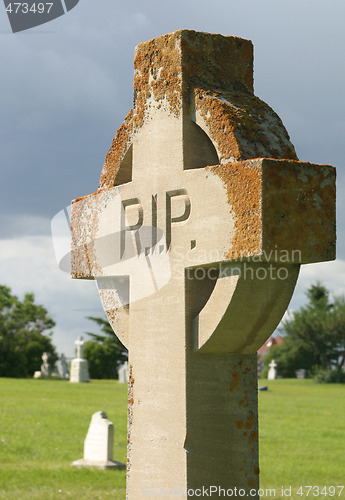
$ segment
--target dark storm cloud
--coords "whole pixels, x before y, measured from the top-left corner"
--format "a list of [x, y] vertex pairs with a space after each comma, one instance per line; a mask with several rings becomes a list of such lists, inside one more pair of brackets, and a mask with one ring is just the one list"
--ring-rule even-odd
[[[1, 35], [1, 66], [7, 70], [0, 82], [0, 93], [2, 100], [0, 157], [3, 174], [0, 204], [1, 213], [46, 215], [50, 217], [74, 197], [95, 190], [105, 155], [117, 128], [131, 106], [134, 46], [139, 42], [182, 26], [251, 38], [255, 46], [255, 92], [280, 114], [289, 132], [301, 159], [321, 163], [331, 163], [341, 167], [342, 157], [341, 139], [344, 133], [343, 103], [344, 73], [344, 34], [341, 21], [345, 8], [340, 2], [333, 2], [331, 7], [320, 1], [305, 2], [247, 1], [242, 2], [214, 1], [211, 9], [207, 1], [173, 2], [160, 1], [134, 2], [131, 6], [109, 0], [104, 0], [97, 5], [89, 0], [83, 0], [74, 11], [47, 25], [54, 32], [30, 37], [30, 32], [14, 35]], [[2, 18], [0, 26], [3, 30], [8, 19]]]
[[[135, 44], [182, 27], [252, 39], [255, 49], [255, 93], [270, 105], [282, 118], [301, 160], [335, 165], [338, 170], [338, 256], [345, 259], [344, 210], [343, 138], [345, 134], [344, 103], [345, 73], [344, 63], [345, 37], [343, 26], [345, 7], [343, 0], [334, 0], [328, 3], [320, 0], [236, 0], [174, 0], [155, 0], [124, 2], [113, 0], [82, 0], [71, 12], [39, 28], [16, 34], [11, 33], [7, 17], [0, 14], [0, 61], [2, 72], [0, 83], [0, 158], [1, 172], [0, 195], [0, 238], [7, 239], [3, 261], [16, 267], [15, 259], [10, 259], [12, 250], [22, 248], [18, 239], [49, 236], [50, 219], [74, 198], [95, 191], [104, 159], [114, 134], [132, 105], [133, 59]], [[54, 266], [49, 242], [40, 240], [40, 260], [36, 255], [34, 243], [29, 239], [25, 265], [19, 265], [20, 273], [8, 267], [4, 276], [13, 287], [23, 291], [23, 270], [32, 262], [30, 276], [38, 275], [43, 282], [25, 281], [25, 285], [31, 289], [46, 287], [47, 306], [55, 307], [61, 339], [70, 329], [76, 337], [78, 320], [68, 320], [69, 304], [63, 302], [69, 286], [65, 277], [62, 285], [53, 273], [49, 278], [48, 266], [43, 278], [40, 267], [44, 254]], [[339, 291], [339, 280], [344, 271], [341, 261], [328, 267], [306, 267], [304, 284], [315, 278], [324, 279], [317, 273], [329, 271], [327, 285]], [[303, 301], [302, 282], [295, 297]], [[72, 308], [85, 307], [76, 303]]]

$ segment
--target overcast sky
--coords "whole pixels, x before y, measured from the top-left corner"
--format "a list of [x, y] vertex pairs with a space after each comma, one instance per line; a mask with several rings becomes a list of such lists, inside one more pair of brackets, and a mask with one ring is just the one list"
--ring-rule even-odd
[[72, 198], [96, 191], [104, 158], [114, 135], [132, 105], [133, 65], [134, 48], [138, 43], [169, 32], [184, 28], [237, 36], [252, 40], [255, 48], [255, 93], [280, 115], [296, 148], [300, 160], [335, 165], [338, 172], [338, 260], [331, 263], [304, 266], [290, 307], [295, 309], [304, 303], [304, 290], [313, 282], [320, 280], [335, 293], [345, 293], [344, 188], [343, 148], [345, 132], [344, 94], [345, 84], [345, 2], [341, 0], [215, 0], [211, 1], [199, 0], [152, 0], [127, 2], [114, 0], [80, 0], [79, 4], [67, 14], [49, 23], [25, 32], [12, 34], [4, 6], [0, 4], [0, 154], [1, 176], [0, 191], [0, 282], [11, 287], [14, 293], [22, 297], [25, 291], [34, 291], [38, 302], [45, 305], [57, 323], [54, 333], [54, 342], [60, 352], [72, 357], [76, 338], [85, 331], [95, 329], [84, 316], [102, 314], [101, 304], [93, 282], [73, 281], [57, 268], [50, 233], [50, 222], [53, 216], [69, 204]]

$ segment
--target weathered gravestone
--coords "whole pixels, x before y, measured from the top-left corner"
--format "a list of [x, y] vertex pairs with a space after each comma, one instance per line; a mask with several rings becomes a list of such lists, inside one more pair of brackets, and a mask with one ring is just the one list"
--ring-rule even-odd
[[73, 359], [71, 363], [71, 367], [70, 382], [75, 383], [89, 382], [88, 363], [86, 359], [83, 359], [83, 350], [84, 344], [83, 337], [79, 336], [75, 343], [77, 350], [77, 356]]
[[118, 372], [118, 382], [121, 383], [128, 383], [129, 374], [129, 370], [128, 361], [126, 361], [119, 367]]
[[[257, 384], [257, 350], [271, 334], [285, 312], [294, 289], [301, 264], [335, 259], [335, 173], [333, 167], [300, 162], [279, 117], [253, 94], [253, 49], [251, 41], [184, 30], [140, 44], [136, 49], [134, 86], [135, 104], [117, 133], [107, 156], [97, 192], [74, 201], [72, 208], [72, 275], [76, 278], [96, 279], [103, 304], [115, 333], [129, 350], [127, 494], [131, 500], [143, 499], [149, 492], [216, 486], [246, 493], [259, 487]], [[218, 490], [212, 496], [222, 496]]]
[[276, 360], [272, 360], [269, 365], [269, 369], [267, 378], [269, 379], [267, 380], [275, 380], [277, 375], [277, 373], [276, 369], [277, 365], [275, 361]]
[[48, 353], [44, 352], [42, 356], [42, 360], [43, 362], [41, 366], [41, 377], [50, 377], [50, 372], [49, 357]]
[[297, 379], [305, 379], [307, 376], [307, 370], [305, 369], [300, 369], [295, 371], [295, 375]]
[[107, 417], [106, 413], [102, 411], [98, 411], [92, 415], [91, 421], [86, 438], [84, 442], [84, 457], [72, 463], [72, 466], [81, 467], [94, 467], [102, 469], [121, 469], [125, 468], [125, 464], [113, 460], [114, 425]]
[[61, 354], [60, 359], [60, 364], [58, 368], [58, 371], [60, 379], [64, 379], [65, 380], [69, 378], [69, 373], [68, 364], [66, 358], [64, 354]]

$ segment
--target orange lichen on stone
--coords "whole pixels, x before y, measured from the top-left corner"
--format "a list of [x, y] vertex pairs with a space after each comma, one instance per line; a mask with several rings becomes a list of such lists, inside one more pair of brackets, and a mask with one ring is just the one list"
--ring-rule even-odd
[[226, 164], [208, 167], [210, 171], [221, 178], [227, 191], [228, 203], [235, 220], [235, 234], [232, 240], [232, 244], [225, 256], [226, 259], [233, 259], [255, 255], [261, 252], [262, 241], [261, 238], [262, 233], [261, 190], [261, 167], [260, 162], [254, 160], [245, 162], [230, 162]]
[[88, 241], [90, 227], [80, 223], [84, 216], [84, 210], [87, 197], [72, 201], [71, 214], [71, 272], [72, 278], [92, 278], [92, 267], [91, 263], [92, 255], [92, 251], [84, 241]]
[[335, 256], [336, 235], [335, 214], [335, 179], [336, 173], [334, 167], [327, 165], [317, 165], [305, 162], [297, 162], [286, 160], [262, 160], [263, 171], [262, 187], [263, 191], [263, 210], [266, 215], [263, 221], [263, 248], [282, 248], [292, 252], [297, 250], [295, 257], [300, 259], [300, 263], [333, 260]]
[[260, 474], [260, 470], [258, 466], [255, 466], [254, 469], [254, 473], [255, 475], [259, 475]]
[[99, 225], [99, 217], [102, 211], [112, 194], [110, 189], [104, 189], [90, 195], [76, 199], [72, 202], [71, 209], [71, 274], [73, 278], [84, 278], [91, 279], [97, 276], [102, 276], [103, 272], [97, 261], [95, 247], [97, 233]]
[[248, 418], [248, 419], [245, 425], [247, 429], [251, 429], [255, 423], [255, 419], [254, 415], [250, 415]]
[[290, 141], [289, 136], [279, 116], [265, 103], [251, 93], [222, 91], [218, 93], [195, 88], [195, 110], [199, 111], [205, 123], [210, 136], [217, 148], [217, 152], [221, 162], [265, 157], [298, 159], [294, 147]]
[[249, 487], [251, 488], [255, 488], [255, 480], [253, 479], [249, 479], [248, 482]]
[[237, 388], [241, 378], [241, 374], [239, 372], [235, 371], [233, 371], [232, 375], [233, 379], [231, 382], [230, 387], [230, 391], [232, 392]]
[[84, 246], [85, 256], [86, 254], [87, 263], [90, 275], [91, 275], [92, 271], [91, 263], [89, 258], [87, 246], [86, 244], [82, 245]]
[[240, 421], [236, 421], [236, 425], [237, 429], [241, 430], [244, 426], [244, 424], [242, 420], [238, 420]]
[[147, 104], [147, 100], [151, 98], [157, 102], [166, 99], [169, 104], [171, 112], [178, 116], [181, 108], [182, 87], [181, 68], [181, 52], [179, 31], [139, 44], [136, 49], [134, 64], [135, 73], [134, 78], [135, 109], [134, 118], [134, 127], [139, 127], [143, 124], [145, 112]]
[[191, 30], [179, 30], [140, 44], [136, 50], [134, 66], [135, 70], [134, 83], [135, 102], [134, 127], [140, 127], [143, 123], [146, 109], [155, 100], [159, 108], [165, 99], [168, 103], [170, 112], [178, 116], [183, 106], [189, 111], [190, 99], [190, 92], [197, 86], [212, 90], [220, 89], [247, 92], [253, 92], [253, 47], [250, 41], [234, 37], [202, 33]]
[[258, 158], [251, 160], [233, 162], [207, 167], [207, 170], [220, 177], [227, 192], [228, 203], [235, 222], [235, 232], [225, 258], [231, 260], [261, 256], [265, 260], [298, 263], [304, 263], [331, 260], [335, 258], [335, 168], [327, 165], [318, 165], [291, 160], [278, 160], [267, 158]]
[[127, 480], [130, 472], [131, 462], [131, 449], [132, 445], [131, 436], [133, 416], [134, 394], [134, 379], [132, 374], [133, 370], [132, 364], [130, 364], [129, 367], [128, 395], [128, 411], [127, 434]]
[[111, 146], [106, 156], [104, 165], [101, 174], [99, 185], [99, 189], [114, 186], [116, 176], [119, 170], [121, 162], [124, 158], [131, 144], [132, 140], [133, 118], [133, 109], [131, 109], [124, 121], [116, 133]]
[[231, 90], [235, 90], [243, 92], [253, 92], [253, 46], [251, 41], [235, 37], [216, 34], [202, 33], [189, 30], [181, 30], [181, 46], [183, 57], [182, 61], [184, 79], [188, 88], [200, 86], [207, 89], [214, 90], [218, 89]]
[[252, 431], [250, 434], [249, 439], [249, 443], [252, 444], [257, 441], [258, 436], [257, 431]]

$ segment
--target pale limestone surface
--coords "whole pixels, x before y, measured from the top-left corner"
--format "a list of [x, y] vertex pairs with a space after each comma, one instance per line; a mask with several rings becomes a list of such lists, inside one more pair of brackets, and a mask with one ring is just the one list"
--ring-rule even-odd
[[83, 350], [84, 342], [82, 337], [79, 337], [75, 343], [77, 347], [77, 357], [72, 360], [71, 364], [70, 383], [76, 383], [89, 382], [89, 377], [88, 364], [87, 360], [82, 358], [83, 354]]
[[268, 377], [267, 375], [268, 380], [275, 380], [277, 376], [277, 371], [276, 369], [277, 365], [275, 361], [273, 359], [269, 365]]
[[271, 334], [284, 314], [293, 292], [301, 263], [333, 259], [335, 244], [334, 167], [298, 163], [296, 154], [281, 120], [268, 106], [253, 95], [252, 44], [246, 40], [183, 30], [138, 45], [135, 59], [135, 105], [116, 135], [102, 171], [99, 192], [74, 201], [72, 212], [72, 275], [76, 278], [96, 278], [103, 305], [114, 331], [129, 350], [127, 496], [131, 500], [146, 498], [143, 489], [192, 488], [215, 485], [225, 488], [242, 488], [246, 494], [259, 487], [256, 351]]
[[81, 467], [96, 467], [102, 469], [121, 469], [125, 468], [125, 465], [119, 462], [113, 461], [113, 451], [114, 429], [113, 423], [109, 420], [104, 411], [98, 411], [92, 415], [91, 421], [86, 438], [84, 442], [84, 455], [83, 459], [78, 460], [72, 463], [72, 466]]

